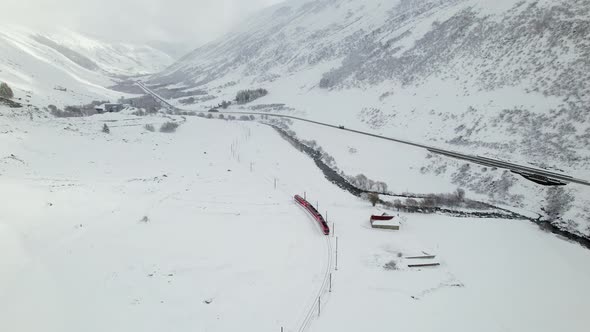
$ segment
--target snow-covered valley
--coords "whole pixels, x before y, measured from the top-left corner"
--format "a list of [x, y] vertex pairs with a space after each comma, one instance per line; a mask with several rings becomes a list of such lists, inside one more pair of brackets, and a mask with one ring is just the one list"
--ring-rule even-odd
[[[325, 238], [311, 218], [293, 201], [293, 195], [305, 193], [334, 224], [338, 242], [338, 269], [330, 268], [333, 278], [332, 292], [322, 293], [322, 312], [309, 326], [309, 331], [373, 331], [396, 328], [418, 331], [450, 330], [519, 331], [584, 330], [589, 322], [583, 312], [590, 273], [590, 259], [586, 249], [544, 232], [528, 222], [452, 218], [436, 215], [408, 215], [400, 232], [371, 229], [367, 218], [374, 210], [367, 201], [354, 197], [327, 181], [307, 156], [295, 150], [269, 127], [255, 123], [189, 118], [172, 134], [145, 131], [144, 124], [158, 124], [169, 119], [116, 114], [77, 119], [26, 120], [12, 119], [1, 123], [3, 154], [0, 165], [0, 196], [4, 203], [0, 211], [2, 254], [0, 300], [2, 330], [27, 331], [153, 331], [172, 328], [177, 331], [277, 330], [298, 331], [306, 313], [313, 305], [328, 263]], [[411, 269], [403, 266], [403, 258], [424, 251], [438, 255], [442, 265], [434, 268]], [[111, 134], [99, 132], [104, 122], [110, 126]], [[392, 260], [398, 269], [385, 269]]]
[[[590, 1], [393, 0], [288, 0], [260, 11], [225, 36], [199, 48], [175, 62], [161, 51], [138, 44], [106, 42], [71, 31], [39, 32], [22, 27], [0, 26], [0, 331], [30, 332], [177, 331], [466, 331], [586, 331], [590, 323], [586, 310], [590, 287], [590, 187], [572, 183], [562, 187], [544, 187], [507, 170], [453, 159], [423, 149], [340, 130], [354, 129], [464, 153], [513, 162], [590, 180], [590, 63]], [[315, 219], [294, 201], [294, 195], [304, 196], [327, 219], [330, 235], [324, 235]], [[372, 229], [370, 215], [392, 214], [400, 230]], [[278, 120], [260, 113], [293, 116], [330, 123], [334, 129], [302, 121]], [[122, 112], [96, 114], [107, 101], [121, 103]], [[11, 98], [2, 82], [15, 92]]]
[[[184, 109], [204, 111], [225, 101], [233, 101], [239, 90], [265, 88], [269, 95], [244, 105], [231, 105], [229, 110], [280, 112], [456, 151], [513, 162], [589, 179], [590, 131], [588, 113], [590, 72], [589, 56], [590, 6], [587, 1], [510, 1], [488, 2], [476, 0], [365, 1], [295, 1], [275, 5], [255, 16], [227, 36], [195, 50], [164, 71], [152, 76], [150, 80], [160, 93], [166, 93], [173, 104]], [[587, 187], [571, 185], [556, 194], [513, 173], [473, 165], [437, 156], [428, 156], [429, 164], [417, 165], [416, 173], [436, 178], [445, 187], [463, 187], [473, 195], [487, 196], [486, 201], [528, 211], [580, 236], [590, 238], [590, 192]], [[326, 133], [294, 123], [291, 128], [301, 139], [314, 140], [331, 155], [346, 149]], [[399, 188], [400, 182], [390, 180], [395, 173], [359, 171], [364, 166], [346, 155], [335, 159], [335, 163], [348, 174], [363, 173], [369, 178], [385, 182], [392, 188]], [[389, 145], [363, 143], [365, 152], [374, 160], [382, 157]], [[563, 207], [558, 220], [545, 203], [558, 195]], [[408, 191], [423, 194], [437, 189], [420, 192], [416, 182]], [[346, 136], [349, 147], [358, 138]]]

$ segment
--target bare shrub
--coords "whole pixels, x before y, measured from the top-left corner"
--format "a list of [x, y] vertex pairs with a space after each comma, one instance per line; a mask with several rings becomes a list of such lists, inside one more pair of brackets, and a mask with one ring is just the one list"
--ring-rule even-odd
[[389, 261], [391, 262], [386, 263], [383, 267], [384, 269], [389, 270], [396, 270], [398, 269], [397, 262], [394, 260]]
[[110, 129], [106, 123], [105, 123], [102, 128], [102, 132], [108, 134], [110, 133]]
[[170, 122], [170, 121], [161, 125], [160, 130], [160, 132], [167, 133], [172, 133], [176, 131], [176, 130], [179, 126], [179, 124], [175, 122]]
[[151, 124], [146, 124], [144, 127], [144, 129], [151, 132], [155, 132], [155, 127]]

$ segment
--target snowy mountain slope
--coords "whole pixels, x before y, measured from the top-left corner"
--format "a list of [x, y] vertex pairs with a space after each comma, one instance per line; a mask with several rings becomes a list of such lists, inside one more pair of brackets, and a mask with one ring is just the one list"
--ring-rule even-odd
[[[382, 129], [403, 136], [420, 139], [443, 138], [443, 144], [461, 149], [475, 147], [488, 153], [514, 159], [523, 154], [529, 162], [560, 165], [574, 163], [569, 169], [590, 168], [590, 152], [580, 149], [590, 144], [590, 132], [587, 106], [590, 101], [590, 87], [587, 82], [590, 69], [590, 22], [588, 1], [512, 1], [490, 2], [471, 0], [436, 1], [335, 1], [295, 1], [281, 4], [266, 10], [226, 38], [198, 49], [155, 77], [156, 82], [184, 82], [190, 86], [207, 84], [212, 88], [224, 81], [240, 80], [242, 86], [264, 85], [279, 95], [275, 99], [288, 98], [280, 88], [289, 81], [297, 80], [288, 86], [292, 95], [320, 95], [325, 102], [336, 103], [339, 96], [333, 89], [360, 90], [367, 93], [356, 103], [339, 111], [338, 118], [356, 125], [353, 116], [362, 117], [363, 108], [375, 108], [386, 114], [408, 117], [416, 124], [406, 130], [400, 127], [400, 121], [384, 124]], [[508, 115], [522, 128], [510, 128], [510, 124], [493, 128], [493, 133], [476, 128], [478, 123], [503, 122]], [[313, 104], [302, 101], [295, 104], [315, 117], [333, 117], [333, 112], [315, 110]], [[445, 121], [445, 116], [467, 117], [462, 121]], [[492, 148], [503, 144], [511, 144], [512, 150]], [[437, 121], [431, 128], [424, 128], [423, 122]], [[473, 108], [476, 116], [468, 114]], [[558, 135], [561, 142], [554, 142]]]
[[[267, 9], [224, 38], [196, 50], [162, 72], [152, 77], [152, 83], [166, 84], [191, 90], [208, 90], [211, 97], [187, 107], [203, 109], [234, 98], [238, 90], [263, 87], [269, 91], [269, 95], [243, 107], [271, 110], [273, 104], [285, 104], [282, 110], [315, 119], [450, 149], [544, 168], [590, 179], [590, 43], [590, 1], [515, 1], [448, 0], [392, 1], [368, 0], [320, 0], [316, 1], [288, 1]], [[495, 202], [529, 210], [545, 216], [544, 205], [545, 189], [531, 184], [517, 175], [475, 166], [466, 173], [465, 164], [436, 157], [416, 169], [442, 178], [454, 186], [469, 187], [474, 193], [487, 194]], [[590, 197], [586, 189], [575, 185], [564, 189], [577, 200], [560, 223], [576, 223], [576, 232], [590, 236], [590, 213], [586, 210]], [[294, 125], [294, 129], [302, 139], [318, 139], [319, 144], [326, 135]], [[358, 163], [336, 160], [343, 170], [360, 169]], [[396, 187], [396, 180], [380, 171], [373, 179], [389, 178], [390, 187]]]
[[[439, 215], [408, 215], [399, 232], [370, 229], [368, 215], [381, 212], [329, 182], [306, 155], [296, 151], [269, 127], [253, 122], [236, 122], [167, 116], [138, 117], [119, 113], [82, 118], [38, 120], [0, 118], [0, 138], [4, 147], [0, 155], [0, 200], [13, 202], [0, 205], [0, 331], [119, 331], [249, 331], [270, 330], [299, 331], [302, 316], [314, 305], [326, 264], [325, 239], [308, 215], [293, 202], [293, 194], [306, 192], [310, 200], [319, 202], [319, 211], [328, 211], [339, 241], [338, 270], [333, 269], [332, 292], [322, 293], [321, 316], [315, 314], [307, 331], [386, 331], [398, 329], [422, 332], [443, 331], [585, 331], [590, 321], [584, 310], [589, 290], [590, 260], [586, 249], [544, 232], [530, 223], [499, 220], [457, 219]], [[415, 270], [404, 266], [402, 257], [425, 251], [436, 254], [442, 266]], [[144, 124], [156, 125], [172, 120], [182, 123], [175, 134], [146, 132]], [[106, 122], [112, 129], [108, 135], [99, 131]], [[422, 162], [422, 156], [408, 156], [409, 161]]]
[[83, 35], [72, 31], [62, 30], [60, 32], [48, 35], [51, 40], [83, 55], [90, 59], [108, 73], [127, 76], [132, 75], [140, 75], [154, 73], [161, 71], [173, 62], [173, 58], [169, 55], [148, 45], [137, 45], [126, 43], [107, 43]]
[[16, 97], [21, 99], [24, 103], [40, 107], [52, 104], [59, 106], [80, 104], [95, 100], [101, 100], [108, 96], [116, 97], [114, 93], [104, 87], [114, 85], [114, 80], [103, 73], [89, 70], [75, 63], [60, 53], [53, 49], [37, 42], [25, 35], [12, 33], [2, 30], [0, 34], [0, 80], [9, 84], [13, 89]]
[[137, 74], [159, 69], [168, 64], [170, 58], [148, 47], [128, 45], [112, 45], [101, 43], [78, 34], [70, 33], [58, 35], [42, 35], [35, 31], [20, 27], [10, 26], [1, 26], [0, 31], [0, 81], [8, 83], [13, 89], [17, 98], [21, 98], [23, 104], [40, 108], [52, 104], [59, 106], [85, 104], [93, 100], [116, 100], [123, 94], [107, 89], [118, 81], [115, 75], [130, 74]]

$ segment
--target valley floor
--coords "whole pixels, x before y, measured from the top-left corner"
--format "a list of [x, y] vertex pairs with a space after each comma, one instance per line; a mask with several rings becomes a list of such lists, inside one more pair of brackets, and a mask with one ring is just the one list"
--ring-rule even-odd
[[[590, 256], [586, 249], [539, 230], [535, 225], [519, 221], [458, 219], [435, 215], [408, 215], [399, 232], [371, 229], [367, 218], [376, 210], [327, 181], [310, 158], [294, 149], [269, 127], [252, 122], [235, 122], [189, 118], [172, 134], [145, 131], [144, 124], [153, 123], [157, 128], [166, 118], [108, 114], [90, 118], [41, 121], [1, 119], [0, 127], [0, 331], [281, 331], [299, 331], [310, 308], [314, 312], [309, 331], [476, 331], [585, 331], [590, 321], [585, 309], [590, 290]], [[293, 202], [293, 195], [305, 193], [336, 226], [331, 249], [313, 221]], [[404, 265], [403, 256], [425, 252], [436, 254], [442, 266], [412, 270]], [[316, 317], [314, 306], [327, 268], [332, 272], [332, 292], [322, 293], [321, 317]], [[338, 237], [338, 271], [333, 266], [335, 237]], [[112, 133], [99, 132], [105, 122]], [[399, 179], [403, 186], [412, 185], [410, 179]], [[383, 266], [393, 262], [397, 269], [387, 270]]]

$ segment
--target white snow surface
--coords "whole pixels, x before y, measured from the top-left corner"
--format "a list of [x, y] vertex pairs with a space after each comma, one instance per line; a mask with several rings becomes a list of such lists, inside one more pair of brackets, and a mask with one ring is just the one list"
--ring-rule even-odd
[[[150, 133], [142, 127], [150, 122], [156, 126], [171, 119], [158, 116], [140, 118], [125, 114], [107, 114], [84, 118], [29, 121], [21, 118], [0, 117], [0, 244], [0, 331], [233, 331], [299, 330], [304, 316], [313, 305], [327, 268], [333, 274], [332, 292], [322, 293], [321, 316], [314, 315], [308, 331], [556, 331], [585, 331], [590, 321], [584, 310], [590, 290], [590, 258], [586, 249], [538, 229], [535, 225], [522, 221], [458, 219], [437, 215], [408, 215], [401, 231], [374, 230], [367, 221], [374, 208], [327, 181], [310, 158], [294, 149], [269, 127], [256, 123], [171, 117], [182, 124], [174, 134]], [[305, 193], [311, 202], [318, 201], [321, 214], [328, 210], [328, 224], [335, 223], [335, 235], [338, 239], [338, 271], [333, 264], [336, 237], [331, 237], [332, 251], [313, 219], [293, 201], [293, 195]], [[406, 269], [399, 258], [423, 250], [435, 252], [442, 266], [434, 268]], [[397, 271], [384, 269], [385, 263], [399, 262]], [[111, 129], [110, 135], [99, 132], [105, 122]]]

